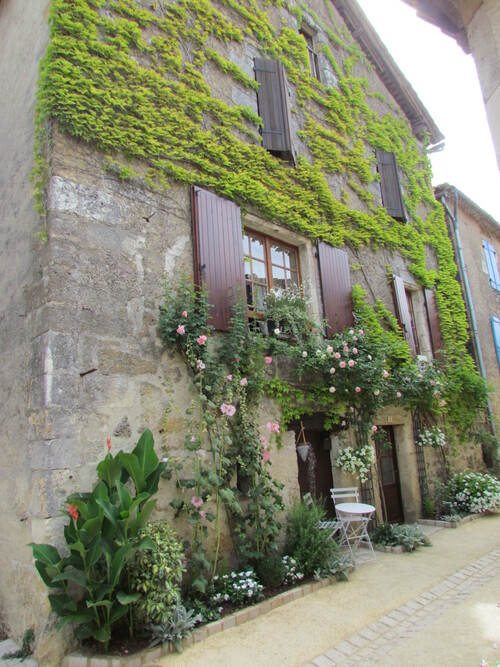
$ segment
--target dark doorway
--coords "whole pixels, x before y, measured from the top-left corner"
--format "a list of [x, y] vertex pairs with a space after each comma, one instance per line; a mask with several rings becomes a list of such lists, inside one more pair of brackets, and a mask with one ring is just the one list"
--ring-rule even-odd
[[[305, 462], [297, 453], [298, 477], [301, 496], [309, 492], [315, 500], [322, 500], [328, 518], [334, 518], [335, 514], [333, 502], [329, 491], [333, 487], [332, 468], [330, 454], [330, 440], [329, 433], [323, 429], [323, 418], [311, 417], [303, 420], [305, 440], [310, 444], [309, 453]], [[296, 435], [296, 442], [301, 430], [301, 423], [293, 423], [292, 427]]]
[[376, 447], [378, 467], [380, 482], [380, 491], [383, 496], [383, 512], [385, 521], [392, 523], [402, 523], [404, 519], [401, 495], [400, 483], [396, 449], [394, 430], [393, 426], [384, 426], [379, 428], [387, 435], [383, 444], [377, 439]]

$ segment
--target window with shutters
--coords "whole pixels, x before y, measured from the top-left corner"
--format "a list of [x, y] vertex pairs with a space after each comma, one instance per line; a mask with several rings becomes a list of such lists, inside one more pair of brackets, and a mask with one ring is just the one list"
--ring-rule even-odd
[[295, 164], [295, 156], [292, 145], [291, 134], [291, 122], [288, 83], [283, 63], [277, 60], [256, 58], [254, 62], [254, 68], [256, 79], [259, 84], [257, 98], [259, 114], [263, 122], [262, 133], [262, 145], [274, 155], [289, 161]]
[[408, 218], [404, 204], [395, 153], [378, 150], [376, 154], [377, 158], [377, 163], [381, 189], [382, 203], [390, 217], [406, 222]]
[[492, 316], [491, 320], [493, 335], [497, 358], [498, 363], [500, 369], [500, 317]]
[[500, 290], [500, 281], [498, 269], [497, 258], [496, 252], [493, 246], [487, 241], [483, 239], [482, 243], [485, 256], [487, 271], [489, 276], [490, 284], [495, 290]]
[[443, 348], [443, 343], [437, 307], [434, 292], [430, 289], [421, 290], [414, 285], [407, 285], [401, 276], [393, 275], [393, 292], [396, 315], [409, 347], [413, 354], [423, 356], [427, 358], [439, 358]]
[[258, 318], [263, 309], [266, 294], [271, 289], [286, 289], [292, 286], [300, 287], [301, 282], [298, 249], [266, 235], [249, 230], [245, 230], [243, 238], [243, 244], [245, 263], [246, 296], [250, 316]]
[[308, 28], [303, 26], [299, 30], [299, 34], [303, 37], [306, 42], [307, 49], [309, 58], [309, 64], [311, 73], [316, 79], [320, 80], [319, 71], [318, 57], [316, 52], [314, 48], [314, 36]]

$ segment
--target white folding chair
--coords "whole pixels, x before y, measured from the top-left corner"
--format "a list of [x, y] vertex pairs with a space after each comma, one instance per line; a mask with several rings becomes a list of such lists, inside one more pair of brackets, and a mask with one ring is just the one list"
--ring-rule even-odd
[[376, 556], [368, 532], [368, 528], [371, 516], [376, 509], [372, 506], [359, 502], [359, 492], [357, 487], [331, 488], [331, 496], [335, 506], [338, 520], [343, 524], [342, 534], [345, 545], [353, 555], [353, 548], [357, 548], [362, 546], [368, 548], [372, 556], [376, 561]]
[[[316, 525], [319, 530], [324, 530], [329, 531], [328, 539], [333, 539], [338, 533], [340, 537], [340, 545], [347, 545], [352, 558], [353, 559], [353, 554], [345, 533], [344, 522], [338, 518], [334, 520], [319, 520]], [[314, 503], [311, 493], [307, 493], [301, 498], [307, 505], [310, 510]]]

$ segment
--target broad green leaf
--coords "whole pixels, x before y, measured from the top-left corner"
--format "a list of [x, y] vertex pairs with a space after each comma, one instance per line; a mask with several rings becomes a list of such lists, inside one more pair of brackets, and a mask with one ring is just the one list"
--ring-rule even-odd
[[72, 612], [76, 611], [77, 607], [76, 600], [70, 597], [66, 594], [62, 595], [49, 595], [48, 597], [51, 608], [60, 616], [65, 616]]
[[132, 453], [125, 453], [120, 451], [117, 456], [124, 467], [132, 479], [136, 488], [137, 494], [145, 490], [145, 479], [137, 457]]
[[128, 511], [132, 505], [133, 501], [131, 496], [129, 492], [123, 483], [118, 480], [116, 483], [116, 487], [120, 503], [121, 508]]
[[92, 500], [103, 499], [109, 499], [108, 487], [106, 485], [102, 480], [94, 488], [92, 495]]
[[132, 522], [132, 531], [135, 536], [139, 531], [145, 527], [150, 517], [157, 502], [157, 498], [151, 498], [143, 507], [138, 514], [136, 519]]
[[161, 476], [167, 465], [165, 462], [161, 462], [155, 470], [147, 477], [146, 482], [146, 486], [147, 490], [151, 495], [155, 494], [158, 490], [159, 480]]
[[110, 632], [110, 628], [109, 623], [105, 625], [100, 627], [95, 630], [93, 634], [95, 639], [102, 642], [108, 642], [110, 638], [111, 633]]
[[39, 561], [35, 561], [35, 566], [42, 580], [47, 587], [52, 588], [64, 588], [64, 583], [60, 582], [53, 583], [53, 577], [60, 572], [55, 568], [51, 568], [52, 572], [50, 572], [47, 565]]
[[51, 545], [47, 544], [40, 544], [31, 543], [27, 544], [32, 548], [33, 553], [33, 557], [43, 563], [53, 565], [57, 565], [61, 561], [61, 557], [58, 552], [56, 548]]
[[53, 579], [54, 582], [61, 581], [71, 581], [83, 587], [87, 588], [88, 579], [85, 575], [72, 571], [67, 572], [63, 572], [55, 576]]
[[86, 602], [87, 608], [106, 607], [104, 608], [111, 609], [113, 605], [113, 602], [110, 600], [101, 600], [97, 601], [87, 600]]
[[128, 613], [129, 607], [126, 605], [122, 605], [120, 606], [116, 606], [112, 611], [110, 615], [110, 623], [112, 624], [122, 617]]
[[132, 603], [137, 601], [139, 598], [139, 593], [130, 593], [128, 594], [122, 591], [119, 591], [116, 596], [118, 601], [123, 605], [128, 605]]
[[100, 534], [96, 534], [88, 546], [88, 555], [86, 561], [87, 567], [90, 568], [94, 566], [99, 560], [102, 556], [102, 547], [101, 538]]
[[115, 486], [116, 482], [120, 479], [122, 472], [120, 461], [116, 458], [106, 458], [97, 465], [97, 477], [105, 482], [110, 490]]
[[133, 545], [129, 542], [118, 549], [118, 550], [114, 556], [112, 562], [111, 567], [108, 573], [108, 583], [114, 586], [118, 583], [125, 561], [127, 554], [133, 549]]
[[159, 461], [154, 449], [154, 439], [150, 429], [145, 429], [132, 453], [137, 457], [144, 479], [148, 477], [158, 466]]

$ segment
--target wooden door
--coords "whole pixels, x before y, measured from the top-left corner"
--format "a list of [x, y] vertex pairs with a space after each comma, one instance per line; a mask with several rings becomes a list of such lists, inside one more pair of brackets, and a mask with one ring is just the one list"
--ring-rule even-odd
[[378, 466], [380, 481], [380, 490], [383, 495], [384, 505], [383, 509], [384, 519], [391, 523], [401, 523], [404, 519], [401, 495], [400, 482], [395, 441], [393, 426], [385, 426], [381, 427], [387, 436], [387, 440], [386, 444], [381, 446], [378, 441], [376, 445]]
[[301, 496], [306, 493], [310, 493], [314, 499], [323, 499], [326, 512], [328, 518], [334, 518], [335, 514], [333, 502], [330, 494], [330, 490], [333, 486], [332, 469], [330, 455], [330, 450], [325, 448], [325, 443], [329, 441], [328, 433], [322, 430], [311, 430], [305, 429], [305, 438], [310, 444], [310, 451], [307, 459], [304, 463], [299, 455], [297, 455], [299, 484]]

